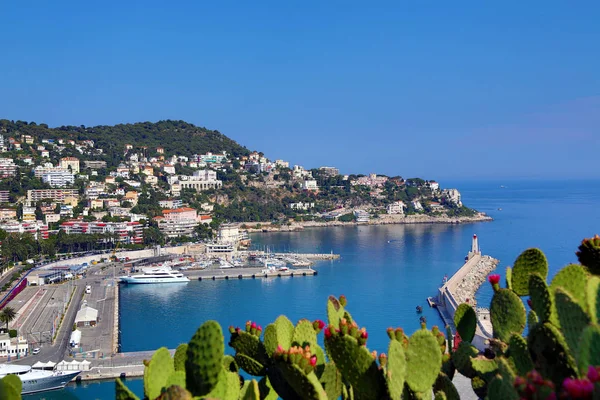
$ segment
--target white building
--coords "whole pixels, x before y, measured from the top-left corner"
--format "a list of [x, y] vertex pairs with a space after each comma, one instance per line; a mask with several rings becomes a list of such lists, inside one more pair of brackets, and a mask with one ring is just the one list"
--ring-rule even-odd
[[436, 191], [439, 190], [440, 187], [438, 182], [434, 181], [429, 181], [428, 184], [430, 188], [432, 191]]
[[302, 210], [306, 211], [310, 209], [315, 207], [315, 203], [313, 202], [299, 202], [297, 203], [290, 203], [289, 206], [292, 209], [298, 210]]
[[445, 202], [450, 203], [452, 203], [458, 206], [458, 207], [462, 207], [461, 195], [459, 191], [456, 189], [444, 189], [442, 192], [442, 196]]
[[13, 177], [16, 173], [17, 167], [12, 158], [0, 158], [0, 178]]
[[399, 214], [403, 215], [404, 214], [404, 210], [405, 204], [401, 201], [396, 201], [394, 202], [393, 202], [387, 206], [387, 213], [390, 214]]
[[60, 164], [59, 165], [61, 168], [68, 169], [70, 168], [73, 173], [75, 174], [80, 172], [80, 164], [79, 159], [78, 159], [74, 157], [65, 157], [60, 160]]
[[0, 357], [5, 358], [11, 358], [22, 357], [26, 355], [28, 350], [28, 343], [26, 339], [22, 337], [14, 338], [10, 338], [8, 333], [0, 334]]
[[356, 218], [356, 222], [368, 222], [370, 218], [369, 213], [363, 210], [356, 210], [354, 211], [354, 215]]
[[303, 190], [316, 191], [320, 190], [319, 189], [317, 185], [317, 181], [315, 180], [310, 179], [304, 181], [302, 186]]
[[222, 224], [217, 233], [217, 243], [222, 244], [230, 244], [236, 247], [241, 237], [238, 226], [235, 224]]
[[63, 187], [70, 186], [74, 184], [74, 175], [68, 171], [62, 172], [54, 171], [56, 172], [47, 172], [42, 175], [42, 181], [48, 184], [52, 187]]
[[420, 201], [412, 201], [411, 203], [413, 207], [416, 211], [423, 211], [424, 209]]

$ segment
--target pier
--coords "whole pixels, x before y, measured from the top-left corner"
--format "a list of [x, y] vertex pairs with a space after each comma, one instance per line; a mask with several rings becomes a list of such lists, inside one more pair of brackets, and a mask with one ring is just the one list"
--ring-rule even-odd
[[305, 268], [299, 269], [295, 268], [284, 271], [273, 269], [266, 272], [264, 268], [225, 268], [223, 269], [215, 269], [195, 271], [189, 271], [185, 274], [191, 279], [197, 278], [199, 281], [206, 280], [220, 280], [243, 279], [273, 278], [290, 277], [298, 277], [315, 276], [319, 274], [316, 270], [309, 268]]
[[472, 342], [474, 346], [480, 350], [484, 350], [487, 346], [487, 340], [493, 338], [493, 330], [488, 309], [477, 307], [475, 295], [482, 283], [485, 282], [487, 275], [496, 268], [499, 261], [489, 256], [482, 255], [480, 250], [477, 236], [474, 235], [472, 241], [472, 247], [466, 258], [464, 265], [449, 279], [439, 288], [436, 298], [428, 298], [429, 305], [436, 308], [445, 324], [451, 327], [452, 331], [456, 334], [456, 329], [453, 322], [454, 314], [459, 305], [463, 303], [467, 303], [473, 306], [477, 315], [477, 324], [475, 336]]

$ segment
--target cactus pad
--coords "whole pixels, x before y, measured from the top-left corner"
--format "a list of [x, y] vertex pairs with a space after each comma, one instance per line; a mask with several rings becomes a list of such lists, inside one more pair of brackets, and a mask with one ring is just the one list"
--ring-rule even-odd
[[[184, 388], [180, 386], [176, 385], [172, 385], [167, 388], [163, 389], [163, 390], [160, 396], [155, 399], [157, 400], [192, 400], [192, 394]], [[177, 372], [182, 372], [181, 370]]]
[[259, 386], [257, 381], [253, 379], [245, 382], [241, 392], [240, 400], [260, 400], [260, 393]]
[[168, 388], [169, 387], [174, 385], [177, 386], [184, 388], [186, 387], [186, 378], [185, 371], [173, 371], [169, 377], [168, 377], [164, 386]]
[[536, 368], [546, 379], [550, 379], [554, 382], [562, 382], [567, 377], [577, 376], [577, 368], [574, 360], [568, 351], [568, 346], [558, 329], [550, 323], [543, 323], [539, 322], [529, 333], [528, 338], [528, 346], [532, 359]]
[[281, 314], [274, 323], [268, 325], [265, 330], [264, 337], [264, 346], [269, 357], [271, 357], [276, 350], [278, 346], [282, 346], [285, 349], [290, 349], [294, 332], [294, 324], [285, 316]]
[[445, 393], [440, 391], [434, 393], [434, 400], [447, 400], [447, 397]]
[[535, 325], [539, 322], [539, 319], [537, 315], [534, 310], [530, 310], [528, 314], [527, 322], [528, 326], [528, 330], [531, 331]]
[[185, 371], [185, 361], [187, 357], [186, 353], [187, 351], [188, 345], [186, 344], [182, 344], [178, 346], [176, 350], [173, 358], [174, 362], [174, 367], [176, 371]]
[[225, 355], [223, 358], [223, 366], [226, 371], [234, 372], [238, 372], [239, 371], [239, 367], [236, 362], [234, 358], [230, 355]]
[[588, 365], [596, 366], [600, 365], [600, 327], [597, 325], [589, 325], [582, 333], [579, 345], [579, 351], [577, 359], [579, 370], [583, 373], [587, 373]]
[[562, 287], [566, 291], [572, 295], [575, 300], [583, 307], [586, 308], [586, 287], [588, 276], [584, 268], [580, 265], [574, 264], [570, 264], [559, 271], [552, 280], [550, 287], [551, 292], [554, 293], [558, 287]]
[[299, 321], [294, 330], [292, 338], [292, 345], [304, 346], [307, 344], [311, 346], [317, 343], [317, 335], [312, 322], [306, 319], [304, 319]]
[[590, 318], [578, 303], [576, 303], [572, 296], [558, 287], [555, 294], [555, 300], [558, 317], [560, 322], [561, 330], [567, 343], [573, 354], [577, 354], [578, 343], [581, 334], [584, 329], [590, 322]]
[[327, 400], [327, 395], [314, 372], [307, 374], [298, 366], [284, 361], [276, 361], [275, 364], [276, 368], [279, 369], [287, 383], [291, 386], [298, 395], [304, 399]]
[[588, 281], [586, 286], [587, 296], [587, 309], [591, 318], [594, 323], [600, 323], [600, 278], [596, 276], [592, 276]]
[[506, 288], [512, 290], [512, 268], [510, 267], [506, 267], [505, 279], [506, 283]]
[[505, 379], [500, 376], [496, 376], [490, 383], [488, 386], [487, 397], [490, 400], [519, 400], [519, 396], [512, 384]]
[[514, 364], [517, 370], [517, 373], [522, 376], [526, 375], [530, 371], [534, 369], [533, 361], [531, 359], [529, 352], [526, 341], [523, 337], [519, 335], [513, 334], [510, 339], [509, 346], [510, 357]]
[[437, 378], [433, 386], [433, 390], [437, 393], [443, 393], [446, 399], [451, 400], [460, 400], [460, 396], [456, 388], [453, 384], [449, 377], [442, 373], [440, 373]]
[[344, 308], [337, 299], [333, 296], [329, 296], [327, 304], [327, 311], [328, 321], [329, 325], [333, 325], [335, 328], [339, 328], [339, 324], [340, 320], [344, 317]]
[[208, 399], [233, 400], [239, 400], [241, 390], [240, 385], [240, 381], [239, 376], [237, 373], [226, 371], [221, 367], [222, 370], [220, 378], [215, 387], [203, 398]]
[[238, 366], [247, 373], [254, 376], [264, 376], [266, 373], [265, 366], [256, 360], [241, 353], [235, 354], [235, 361]]
[[407, 370], [406, 377], [406, 381], [411, 390], [415, 392], [424, 392], [431, 388], [436, 379], [441, 367], [442, 361], [442, 357], [436, 340], [432, 333], [424, 329], [416, 331], [410, 338], [408, 348], [406, 352], [406, 366]]
[[585, 266], [590, 273], [596, 275], [600, 275], [600, 236], [596, 235], [590, 239], [584, 239], [578, 249], [579, 250], [576, 254], [580, 263]]
[[483, 380], [480, 376], [476, 376], [471, 379], [471, 385], [473, 390], [478, 397], [482, 399], [486, 397], [487, 393], [487, 384], [484, 379]]
[[198, 329], [188, 345], [187, 354], [187, 358], [185, 362], [186, 378], [186, 387], [195, 396], [203, 396], [214, 390], [219, 380], [220, 372], [229, 373], [223, 368], [224, 338], [220, 325], [215, 321], [207, 321]]
[[541, 250], [534, 248], [530, 248], [521, 253], [517, 258], [512, 269], [512, 289], [518, 296], [525, 296], [529, 294], [529, 279], [532, 274], [536, 273], [544, 279], [546, 279], [548, 272], [548, 263], [544, 254]]
[[236, 352], [247, 356], [257, 361], [258, 363], [265, 364], [267, 359], [267, 355], [265, 347], [258, 337], [245, 331], [238, 331], [231, 334], [231, 338], [229, 344]]
[[513, 333], [521, 334], [525, 328], [526, 322], [526, 310], [520, 298], [512, 291], [508, 289], [500, 289], [495, 292], [491, 302], [490, 313], [494, 336], [504, 342], [508, 342]]
[[469, 378], [475, 377], [476, 373], [472, 365], [472, 358], [476, 357], [478, 353], [477, 349], [469, 343], [465, 342], [460, 342], [457, 348], [452, 355], [452, 361], [458, 371], [463, 375]]
[[471, 359], [471, 364], [473, 368], [477, 373], [478, 375], [483, 376], [496, 372], [498, 368], [497, 363], [494, 359], [489, 359], [482, 355], [479, 355]]
[[149, 363], [144, 370], [144, 393], [146, 398], [155, 399], [161, 394], [161, 389], [166, 386], [167, 378], [175, 371], [174, 364], [169, 351], [166, 347], [162, 347], [154, 353]]
[[454, 319], [454, 323], [459, 334], [462, 340], [464, 340], [468, 342], [472, 342], [476, 329], [477, 317], [475, 311], [472, 306], [466, 303], [461, 303], [458, 307], [455, 312]]
[[334, 363], [330, 362], [325, 364], [323, 372], [320, 378], [321, 383], [326, 392], [328, 399], [339, 399], [342, 393], [342, 388], [343, 384], [341, 375]]
[[536, 274], [531, 274], [529, 282], [529, 293], [532, 304], [532, 308], [536, 313], [539, 319], [543, 322], [549, 322], [552, 310], [552, 297], [549, 289], [544, 279], [540, 276]]
[[[117, 378], [115, 382], [115, 400], [139, 400], [139, 398], [122, 382], [120, 378]], [[0, 398], [12, 398], [10, 397], [6, 397], [2, 396], [2, 392], [0, 389]], [[20, 395], [22, 389], [19, 389], [18, 394]], [[16, 376], [14, 375], [7, 375], [10, 376]], [[21, 381], [19, 378], [19, 384]]]
[[402, 345], [396, 340], [391, 340], [388, 349], [387, 363], [384, 372], [387, 388], [391, 399], [399, 399], [401, 396], [403, 391], [406, 373], [406, 357]]
[[[336, 365], [343, 377], [353, 388], [355, 398], [369, 398], [378, 399], [383, 397], [383, 378], [380, 372], [373, 356], [365, 347], [359, 345], [357, 339], [349, 335], [332, 335], [331, 337], [324, 339], [328, 353]], [[438, 349], [436, 348], [437, 354], [441, 356]]]
[[271, 383], [268, 377], [263, 377], [258, 383], [258, 385], [260, 393], [260, 399], [263, 400], [278, 400], [279, 398], [278, 394], [277, 393], [271, 384]]

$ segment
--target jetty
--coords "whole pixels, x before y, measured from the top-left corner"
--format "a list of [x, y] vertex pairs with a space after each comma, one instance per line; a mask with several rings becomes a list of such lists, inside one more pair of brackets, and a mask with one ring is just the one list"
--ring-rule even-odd
[[495, 269], [499, 261], [481, 253], [477, 236], [473, 234], [471, 249], [465, 259], [465, 263], [450, 279], [446, 280], [438, 290], [437, 296], [428, 298], [429, 305], [436, 308], [445, 324], [450, 327], [455, 334], [456, 330], [454, 323], [454, 314], [460, 304], [465, 303], [472, 305], [476, 312], [477, 318], [477, 324], [475, 336], [472, 343], [477, 348], [482, 351], [487, 347], [487, 341], [493, 337], [493, 329], [491, 324], [489, 308], [477, 307], [475, 296], [478, 289], [485, 281], [488, 274]]

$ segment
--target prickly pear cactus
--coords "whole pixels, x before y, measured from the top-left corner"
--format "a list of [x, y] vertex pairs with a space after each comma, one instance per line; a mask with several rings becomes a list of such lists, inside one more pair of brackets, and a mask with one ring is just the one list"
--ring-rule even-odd
[[0, 399], [21, 400], [22, 382], [18, 376], [14, 375], [6, 375], [4, 378], [0, 379]]
[[600, 275], [600, 236], [596, 234], [593, 238], [589, 239], [584, 239], [578, 249], [578, 251], [576, 254], [580, 263], [585, 266], [590, 273], [596, 275]]
[[587, 372], [589, 366], [596, 366], [600, 365], [600, 326], [596, 325], [591, 325], [583, 330], [579, 345], [579, 351], [577, 355], [577, 364], [582, 374]]
[[[120, 378], [117, 378], [115, 384], [115, 396], [116, 400], [139, 400], [139, 398], [125, 385], [123, 383]], [[1, 396], [1, 391], [0, 394], [0, 398], [6, 398]]]
[[304, 346], [308, 344], [310, 346], [317, 344], [317, 335], [312, 322], [306, 319], [304, 319], [299, 321], [294, 329], [292, 340], [292, 344], [300, 346]]
[[339, 323], [342, 318], [344, 318], [344, 311], [345, 313], [344, 307], [338, 299], [333, 296], [329, 296], [327, 304], [327, 308], [328, 324], [334, 326], [335, 328], [339, 328]]
[[185, 362], [186, 378], [186, 387], [195, 396], [203, 396], [208, 394], [216, 387], [222, 372], [226, 372], [223, 367], [224, 339], [220, 325], [215, 321], [207, 321], [197, 330], [188, 345], [187, 354], [187, 358]]
[[510, 267], [506, 267], [505, 279], [506, 283], [506, 288], [512, 290], [512, 268]]
[[383, 354], [379, 356], [380, 364], [383, 369], [387, 388], [390, 398], [394, 399], [398, 399], [401, 397], [404, 387], [406, 372], [406, 368], [407, 364], [406, 357], [403, 347], [399, 341], [395, 340], [391, 340], [388, 349], [388, 355]]
[[243, 387], [241, 391], [242, 391], [241, 395], [240, 400], [260, 400], [260, 392], [258, 382], [255, 380], [251, 380], [245, 382]]
[[592, 321], [595, 323], [600, 323], [600, 277], [592, 276], [588, 281], [586, 287], [587, 308]]
[[550, 287], [551, 292], [554, 294], [559, 287], [571, 294], [574, 298], [582, 307], [586, 308], [586, 287], [588, 279], [588, 276], [584, 268], [580, 265], [570, 264], [559, 271], [552, 280]]
[[528, 346], [532, 359], [537, 370], [546, 378], [558, 383], [562, 383], [566, 377], [577, 376], [577, 367], [575, 361], [568, 350], [568, 346], [559, 330], [550, 323], [543, 323], [539, 322], [529, 333], [528, 338]]
[[320, 378], [321, 384], [325, 390], [328, 399], [338, 399], [342, 394], [343, 384], [341, 375], [337, 368], [333, 362], [329, 362], [324, 366], [324, 370]]
[[192, 400], [192, 394], [184, 388], [180, 386], [176, 385], [172, 385], [163, 389], [160, 396], [155, 399], [158, 400]]
[[454, 319], [454, 323], [459, 334], [462, 340], [464, 340], [468, 342], [472, 342], [476, 329], [477, 317], [475, 311], [471, 305], [465, 303], [461, 303], [458, 307], [455, 312]]
[[146, 398], [155, 399], [161, 394], [161, 389], [166, 386], [167, 380], [175, 370], [173, 360], [168, 349], [166, 347], [162, 347], [155, 352], [146, 368], [144, 370], [144, 393]]
[[509, 346], [509, 355], [516, 368], [518, 374], [523, 376], [535, 368], [532, 361], [530, 356], [529, 351], [526, 340], [520, 335], [513, 334], [510, 339]]
[[512, 273], [512, 283], [511, 288], [518, 296], [525, 296], [529, 294], [529, 279], [532, 274], [537, 274], [544, 279], [546, 279], [548, 272], [548, 265], [547, 260], [543, 252], [536, 248], [530, 248], [521, 253], [516, 260], [513, 266]]
[[494, 332], [494, 336], [504, 342], [508, 342], [513, 333], [521, 334], [525, 328], [526, 322], [526, 310], [520, 298], [512, 291], [508, 289], [500, 289], [495, 291], [491, 304], [490, 311], [490, 316]]
[[552, 306], [553, 300], [549, 289], [544, 279], [540, 276], [536, 274], [531, 274], [529, 282], [529, 293], [532, 305], [531, 306], [540, 320], [547, 323], [550, 319], [552, 311]]
[[440, 392], [444, 394], [445, 398], [449, 400], [460, 400], [460, 396], [456, 388], [452, 382], [449, 377], [442, 373], [440, 373], [437, 378], [433, 386], [434, 393]]
[[416, 392], [424, 392], [431, 388], [439, 373], [442, 363], [442, 357], [436, 340], [430, 331], [423, 329], [417, 331], [410, 337], [406, 357], [406, 366], [407, 370], [406, 377], [406, 382], [410, 389]]
[[508, 363], [503, 357], [499, 357], [497, 362], [498, 366], [498, 374], [493, 378], [488, 386], [487, 395], [489, 400], [519, 400], [519, 396], [514, 387], [515, 374]]
[[527, 320], [528, 330], [531, 331], [535, 325], [539, 322], [539, 319], [537, 315], [534, 310], [530, 310], [528, 314]]
[[578, 303], [574, 299], [570, 294], [558, 287], [555, 294], [555, 302], [562, 333], [572, 353], [577, 355], [580, 335], [585, 328], [590, 322], [590, 318]]
[[468, 342], [461, 342], [456, 349], [452, 354], [452, 360], [458, 371], [463, 375], [469, 378], [476, 376], [476, 372], [473, 368], [472, 359], [477, 356], [478, 350]]
[[285, 316], [281, 315], [276, 319], [274, 323], [270, 324], [265, 328], [264, 341], [264, 345], [269, 358], [273, 355], [279, 346], [281, 346], [285, 349], [289, 349], [291, 346], [295, 328], [292, 322]]
[[176, 371], [185, 371], [185, 361], [187, 357], [187, 351], [188, 345], [186, 344], [182, 344], [178, 346], [176, 350], [173, 358], [174, 362], [174, 367]]

